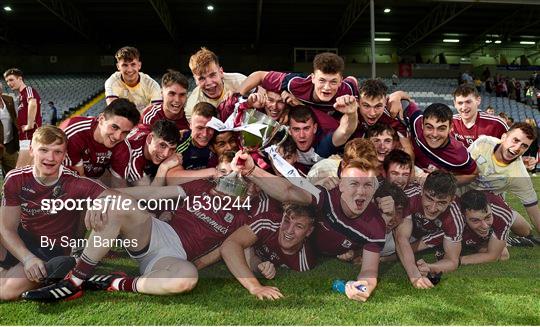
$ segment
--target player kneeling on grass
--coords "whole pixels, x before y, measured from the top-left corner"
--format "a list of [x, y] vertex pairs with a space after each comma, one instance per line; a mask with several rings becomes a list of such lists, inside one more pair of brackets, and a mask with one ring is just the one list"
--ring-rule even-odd
[[[79, 226], [79, 220], [73, 217], [73, 212], [64, 208], [55, 210], [48, 209], [43, 206], [44, 200], [80, 200], [89, 198], [94, 199], [113, 193], [98, 182], [81, 176], [61, 165], [67, 150], [67, 138], [64, 132], [55, 126], [47, 125], [37, 129], [33, 135], [30, 153], [34, 160], [34, 165], [11, 170], [5, 177], [1, 210], [0, 231], [2, 242], [0, 246], [0, 300], [13, 300], [18, 298], [22, 292], [36, 288], [45, 280], [50, 277], [52, 267], [45, 263], [53, 258], [69, 254], [71, 250], [68, 240], [75, 240]], [[64, 273], [68, 273], [70, 266]]]
[[[377, 280], [379, 260], [379, 252], [384, 247], [386, 225], [385, 221], [386, 217], [393, 217], [394, 204], [391, 197], [374, 202], [373, 195], [376, 189], [376, 165], [364, 159], [353, 160], [343, 170], [339, 187], [330, 190], [318, 185], [319, 197], [314, 196], [309, 192], [290, 183], [287, 179], [273, 175], [255, 166], [251, 156], [238, 152], [232, 164], [233, 169], [237, 171], [256, 184], [265, 192], [278, 201], [288, 201], [304, 205], [311, 205], [324, 215], [317, 225], [316, 238], [317, 248], [327, 250], [322, 252], [329, 255], [336, 255], [344, 253], [353, 247], [363, 250], [363, 263], [357, 281], [348, 285], [345, 291], [349, 298], [358, 301], [366, 301], [377, 286]], [[238, 165], [238, 157], [247, 161], [242, 165]]]
[[510, 231], [517, 233], [521, 230], [526, 232], [530, 227], [523, 217], [511, 209], [504, 201], [501, 197], [486, 191], [481, 191], [471, 190], [462, 195], [460, 202], [462, 211], [465, 217], [466, 225], [464, 230], [462, 243], [465, 249], [474, 251], [474, 253], [462, 256], [459, 261], [462, 265], [483, 263], [509, 259], [509, 253], [506, 247], [506, 241]]
[[[231, 235], [223, 244], [221, 248], [221, 255], [229, 269], [238, 280], [248, 291], [259, 299], [278, 299], [284, 296], [277, 287], [261, 285], [252, 271], [260, 272], [266, 279], [273, 279], [276, 273], [276, 267], [282, 266], [298, 271], [306, 271], [315, 266], [315, 254], [307, 241], [314, 228], [313, 223], [316, 214], [313, 207], [294, 204], [286, 204], [282, 214], [281, 206], [276, 200], [266, 199], [269, 204], [266, 208], [275, 208], [269, 212], [258, 213], [251, 224], [243, 226]], [[245, 256], [243, 250], [247, 250]]]

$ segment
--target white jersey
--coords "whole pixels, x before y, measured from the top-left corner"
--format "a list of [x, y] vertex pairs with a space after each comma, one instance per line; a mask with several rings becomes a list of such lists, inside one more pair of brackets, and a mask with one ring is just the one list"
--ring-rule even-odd
[[139, 73], [140, 79], [138, 84], [132, 87], [129, 86], [122, 80], [120, 72], [115, 72], [109, 77], [105, 83], [105, 94], [106, 98], [124, 98], [133, 102], [141, 113], [145, 108], [151, 104], [162, 103], [162, 96], [159, 84], [148, 75], [143, 73]]
[[223, 82], [224, 86], [223, 91], [220, 97], [216, 99], [212, 99], [206, 96], [198, 86], [191, 92], [187, 100], [184, 111], [186, 116], [189, 121], [192, 115], [193, 109], [197, 103], [202, 102], [206, 102], [211, 104], [217, 107], [223, 100], [225, 94], [230, 91], [236, 92], [240, 87], [242, 83], [246, 78], [246, 76], [242, 74], [238, 73], [223, 73]]
[[537, 197], [531, 180], [525, 166], [520, 157], [509, 164], [502, 163], [497, 161], [494, 156], [495, 147], [500, 143], [500, 139], [486, 135], [480, 137], [469, 146], [468, 150], [472, 158], [476, 161], [479, 171], [479, 175], [468, 187], [478, 190], [486, 190], [498, 194], [509, 192], [518, 197], [525, 206], [533, 205], [537, 203]]

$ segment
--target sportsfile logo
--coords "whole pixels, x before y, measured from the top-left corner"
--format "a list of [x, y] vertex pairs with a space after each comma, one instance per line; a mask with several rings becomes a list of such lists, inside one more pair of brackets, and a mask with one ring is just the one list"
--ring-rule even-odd
[[41, 210], [49, 213], [50, 214], [55, 214], [63, 210], [74, 211], [81, 211], [90, 210], [104, 213], [110, 210], [160, 210], [164, 211], [169, 210], [174, 210], [183, 204], [183, 199], [180, 194], [176, 199], [139, 199], [138, 201], [134, 201], [130, 198], [125, 198], [120, 195], [108, 195], [104, 197], [93, 199], [89, 198], [81, 199], [43, 199], [41, 202]]

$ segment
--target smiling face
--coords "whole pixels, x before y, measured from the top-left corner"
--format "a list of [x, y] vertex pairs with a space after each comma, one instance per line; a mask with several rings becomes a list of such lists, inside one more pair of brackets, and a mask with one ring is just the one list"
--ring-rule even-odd
[[454, 105], [462, 119], [465, 121], [471, 121], [475, 119], [477, 115], [479, 106], [482, 98], [476, 96], [473, 94], [469, 94], [468, 96], [464, 96], [460, 95], [454, 98]]
[[275, 92], [267, 91], [266, 94], [265, 108], [265, 113], [273, 120], [279, 120], [286, 106], [282, 99], [281, 95]]
[[380, 134], [375, 136], [370, 137], [370, 140], [374, 145], [377, 152], [377, 157], [378, 161], [382, 163], [388, 153], [394, 149], [395, 145], [394, 139], [388, 131], [384, 131]]
[[405, 188], [409, 182], [411, 175], [411, 167], [394, 162], [388, 166], [388, 170], [385, 173], [386, 180], [391, 183], [395, 184], [402, 189], [406, 189]]
[[184, 116], [184, 107], [187, 100], [187, 91], [184, 87], [176, 83], [164, 87], [162, 91], [163, 99], [163, 109], [165, 116], [169, 119], [175, 119], [180, 118]]
[[206, 127], [206, 124], [212, 119], [199, 115], [193, 115], [190, 122], [191, 136], [193, 141], [196, 146], [201, 148], [207, 146], [214, 135], [215, 130], [209, 127]]
[[376, 178], [376, 172], [371, 170], [367, 171], [367, 172], [357, 168], [346, 168], [342, 173], [339, 188], [341, 192], [341, 199], [342, 207], [345, 213], [349, 218], [353, 218], [365, 211], [371, 200], [376, 190], [377, 181]]
[[314, 93], [313, 95], [315, 100], [321, 102], [327, 102], [331, 101], [336, 94], [342, 81], [342, 77], [340, 73], [330, 74], [325, 74], [320, 70], [316, 70], [312, 75], [312, 82], [314, 86]]
[[423, 123], [423, 133], [426, 140], [427, 144], [430, 148], [435, 149], [441, 147], [446, 144], [449, 139], [450, 131], [450, 121], [440, 122], [436, 117], [432, 116], [427, 119], [424, 116]]
[[99, 123], [94, 134], [94, 138], [97, 142], [102, 144], [108, 148], [112, 148], [124, 140], [134, 126], [131, 121], [124, 117], [116, 115], [112, 115], [108, 118], [103, 114], [101, 114], [98, 119]]
[[201, 74], [193, 74], [193, 76], [197, 85], [206, 96], [212, 99], [216, 99], [220, 98], [223, 92], [223, 69], [214, 62], [211, 62]]
[[488, 236], [492, 225], [493, 225], [493, 216], [490, 204], [488, 205], [486, 210], [465, 210], [465, 216], [466, 222], [470, 229], [475, 232], [479, 236], [484, 238]]
[[386, 97], [377, 97], [377, 98], [362, 96], [359, 101], [360, 101], [359, 106], [359, 112], [364, 121], [370, 126], [374, 125], [380, 118], [383, 114], [385, 109]]
[[235, 133], [230, 131], [225, 132], [221, 132], [216, 135], [211, 145], [211, 150], [219, 157], [224, 153], [230, 151], [236, 152], [239, 148], [237, 142], [237, 137]]
[[14, 91], [18, 91], [20, 88], [23, 82], [23, 81], [22, 77], [18, 76], [12, 74], [5, 77], [6, 84], [7, 84], [10, 89]]
[[305, 240], [312, 232], [314, 228], [311, 219], [305, 216], [290, 213], [284, 215], [280, 226], [278, 242], [284, 253], [291, 254], [298, 252], [302, 246]]
[[123, 80], [127, 85], [132, 86], [137, 85], [139, 78], [139, 72], [142, 66], [141, 60], [137, 59], [129, 60], [123, 59], [119, 59], [116, 65], [118, 70], [121, 74]]
[[172, 144], [168, 142], [163, 139], [156, 136], [151, 132], [147, 137], [146, 141], [148, 154], [153, 164], [158, 165], [166, 159], [175, 153], [176, 148], [177, 144]]
[[502, 135], [500, 145], [497, 149], [497, 153], [496, 154], [499, 160], [502, 160], [503, 163], [508, 164], [512, 162], [526, 152], [534, 140], [529, 139], [525, 133], [521, 129], [517, 128]]
[[454, 199], [454, 196], [449, 195], [447, 196], [441, 196], [439, 197], [434, 195], [434, 192], [423, 190], [422, 193], [422, 199], [421, 199], [425, 217], [430, 220], [434, 220], [435, 219], [446, 210]]
[[34, 166], [38, 177], [49, 177], [53, 178], [58, 176], [60, 167], [64, 159], [67, 149], [67, 144], [57, 141], [51, 144], [43, 144], [39, 142], [32, 142], [30, 149], [30, 153], [33, 158]]

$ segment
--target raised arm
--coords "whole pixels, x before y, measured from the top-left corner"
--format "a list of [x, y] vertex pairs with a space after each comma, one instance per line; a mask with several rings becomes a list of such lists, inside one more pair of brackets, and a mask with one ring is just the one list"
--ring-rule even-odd
[[238, 90], [240, 94], [244, 96], [248, 94], [249, 91], [258, 86], [261, 85], [263, 80], [268, 73], [267, 71], [256, 71], [249, 75], [240, 86], [239, 90]]
[[[236, 154], [231, 164], [232, 169], [241, 173], [245, 177], [256, 184], [265, 192], [273, 198], [281, 202], [288, 201], [306, 205], [312, 204], [312, 195], [308, 192], [290, 183], [287, 179], [273, 175], [260, 168], [255, 165], [251, 156], [239, 150]], [[245, 161], [242, 165], [238, 163], [238, 158], [245, 160]]]
[[358, 103], [355, 97], [350, 95], [345, 95], [337, 98], [334, 107], [338, 112], [344, 113], [340, 120], [340, 123], [338, 127], [332, 135], [332, 142], [335, 147], [338, 147], [346, 143], [356, 129], [358, 124]]

